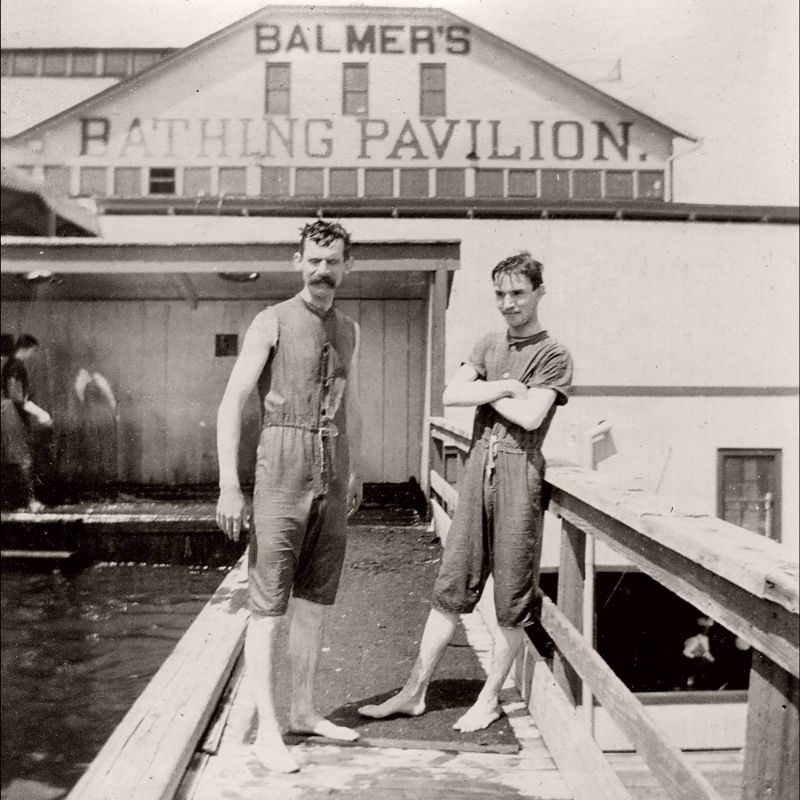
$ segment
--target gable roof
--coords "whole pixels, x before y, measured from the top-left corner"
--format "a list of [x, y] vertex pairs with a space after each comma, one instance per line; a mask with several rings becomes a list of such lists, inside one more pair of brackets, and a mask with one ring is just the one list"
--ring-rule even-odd
[[137, 85], [145, 81], [151, 81], [177, 64], [194, 57], [204, 49], [247, 27], [267, 10], [276, 13], [310, 11], [337, 14], [368, 10], [383, 15], [446, 18], [457, 24], [467, 26], [496, 47], [512, 53], [532, 66], [549, 73], [578, 90], [624, 112], [646, 119], [674, 137], [697, 141], [696, 137], [682, 132], [526, 50], [447, 10], [439, 8], [418, 8], [367, 6], [277, 6], [267, 5], [229, 25], [166, 57], [142, 72], [133, 75], [25, 129], [5, 138], [8, 142], [26, 138], [69, 116], [78, 109], [84, 110], [128, 92]]

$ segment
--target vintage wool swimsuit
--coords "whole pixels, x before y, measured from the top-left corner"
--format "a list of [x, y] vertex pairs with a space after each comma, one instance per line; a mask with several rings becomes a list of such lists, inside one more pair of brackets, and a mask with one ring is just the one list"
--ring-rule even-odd
[[278, 320], [278, 340], [259, 381], [263, 418], [257, 454], [253, 505], [254, 533], [249, 548], [249, 599], [251, 611], [274, 616], [285, 614], [290, 594], [327, 606], [335, 600], [345, 552], [347, 519], [346, 503], [349, 469], [345, 393], [347, 374], [355, 347], [355, 323], [334, 307], [323, 313], [298, 295], [271, 308]]
[[506, 333], [490, 333], [477, 343], [467, 363], [474, 367], [479, 377], [488, 381], [516, 378], [529, 387], [550, 388], [556, 390], [556, 399], [539, 428], [530, 432], [508, 421], [487, 403], [477, 409], [473, 428], [472, 445], [459, 490], [459, 501], [448, 536], [432, 598], [434, 607], [449, 613], [469, 613], [477, 605], [489, 574], [494, 575], [494, 597], [498, 622], [501, 627], [517, 627], [529, 621], [538, 578], [542, 533], [544, 459], [541, 448], [557, 406], [566, 403], [572, 376], [572, 362], [567, 350], [543, 331], [531, 337], [513, 339]]

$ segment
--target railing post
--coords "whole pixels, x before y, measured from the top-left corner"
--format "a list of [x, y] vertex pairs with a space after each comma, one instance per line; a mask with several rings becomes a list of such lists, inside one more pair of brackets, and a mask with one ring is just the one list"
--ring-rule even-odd
[[[582, 631], [583, 615], [586, 537], [584, 532], [565, 520], [562, 520], [562, 530], [557, 592], [557, 604], [559, 608], [576, 629]], [[553, 675], [573, 705], [577, 705], [582, 697], [581, 681], [576, 671], [556, 652], [553, 663]]]
[[742, 792], [742, 800], [797, 800], [798, 775], [798, 679], [754, 649], [749, 683], [747, 721]]

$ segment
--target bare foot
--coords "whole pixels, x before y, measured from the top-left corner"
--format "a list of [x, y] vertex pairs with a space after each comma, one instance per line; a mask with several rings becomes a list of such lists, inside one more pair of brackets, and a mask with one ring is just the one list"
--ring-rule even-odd
[[355, 730], [342, 726], [337, 725], [320, 716], [315, 718], [301, 720], [296, 718], [291, 721], [289, 729], [292, 733], [317, 735], [341, 741], [356, 741], [359, 737], [359, 733]]
[[397, 694], [380, 704], [369, 704], [357, 709], [361, 715], [377, 719], [381, 719], [395, 715], [412, 716], [420, 716], [425, 712], [426, 708], [424, 695], [420, 696], [412, 694], [404, 689]]
[[501, 710], [495, 705], [479, 705], [476, 703], [454, 723], [453, 728], [461, 732], [471, 732], [484, 729], [501, 717]]
[[254, 745], [253, 749], [261, 764], [270, 771], [284, 773], [294, 773], [299, 771], [300, 767], [284, 743], [279, 733], [272, 732], [267, 734], [259, 734]]
[[26, 509], [30, 512], [37, 513], [43, 511], [45, 507], [43, 503], [38, 500], [34, 498], [29, 501]]

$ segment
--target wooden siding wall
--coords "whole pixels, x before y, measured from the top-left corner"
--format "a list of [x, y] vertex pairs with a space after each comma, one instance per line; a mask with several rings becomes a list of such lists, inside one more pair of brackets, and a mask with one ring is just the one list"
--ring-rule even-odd
[[[3, 333], [30, 333], [39, 338], [42, 348], [30, 370], [36, 400], [55, 416], [55, 477], [68, 483], [198, 484], [217, 481], [215, 430], [216, 409], [234, 361], [233, 357], [214, 357], [215, 333], [238, 333], [240, 343], [251, 320], [264, 305], [262, 301], [200, 300], [195, 308], [185, 301], [39, 301], [33, 302], [2, 302]], [[360, 364], [364, 418], [364, 477], [368, 482], [403, 481], [419, 472], [423, 414], [425, 351], [425, 305], [423, 300], [342, 300], [338, 306], [362, 325], [362, 350]], [[243, 429], [240, 466], [242, 480], [250, 480], [258, 434], [258, 406], [255, 395], [247, 405]], [[81, 404], [74, 383], [81, 367], [104, 374], [118, 399], [117, 420], [99, 393], [89, 388]]]

